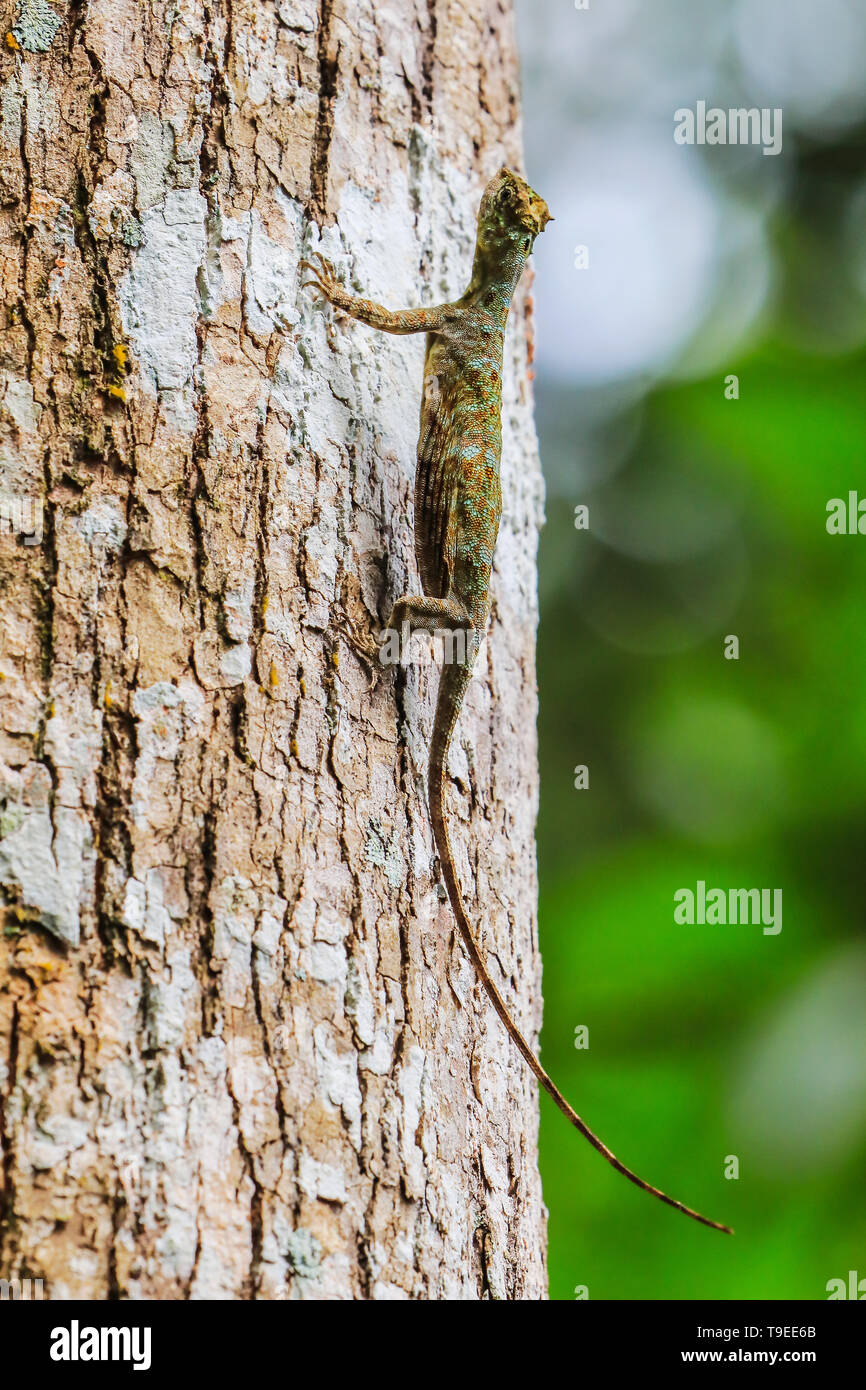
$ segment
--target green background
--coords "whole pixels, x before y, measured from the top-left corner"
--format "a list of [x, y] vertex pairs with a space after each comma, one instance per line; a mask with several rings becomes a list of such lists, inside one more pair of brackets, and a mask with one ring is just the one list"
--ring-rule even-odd
[[[591, 1299], [824, 1299], [828, 1280], [866, 1271], [866, 941], [864, 937], [864, 839], [866, 835], [866, 536], [829, 536], [826, 503], [857, 488], [866, 502], [866, 278], [863, 274], [866, 130], [862, 115], [813, 129], [803, 119], [786, 139], [783, 178], [764, 217], [771, 272], [762, 306], [725, 359], [698, 373], [682, 371], [690, 346], [611, 402], [611, 386], [538, 365], [537, 421], [548, 494], [540, 557], [541, 619], [539, 646], [541, 805], [538, 831], [545, 1008], [542, 1060], [581, 1114], [623, 1161], [670, 1194], [737, 1229], [733, 1238], [707, 1230], [641, 1193], [605, 1164], [542, 1096], [541, 1156], [549, 1223], [551, 1297], [565, 1299], [585, 1285]], [[580, 96], [550, 77], [563, 44], [554, 32], [530, 42], [523, 72], [529, 178], [544, 193], [545, 160], [569, 161], [580, 179], [580, 149], [552, 138], [570, 98], [581, 121]], [[760, 926], [677, 925], [672, 895], [701, 879], [711, 886], [781, 888], [785, 915], [780, 935], [763, 935]], [[541, 240], [536, 255], [539, 336], [545, 333], [544, 277], [562, 275]], [[688, 151], [703, 160], [710, 182], [733, 177], [715, 151]], [[760, 163], [740, 178], [739, 196], [760, 201]], [[573, 527], [578, 502], [590, 508], [589, 532]], [[588, 765], [590, 789], [575, 791], [573, 768]], [[723, 657], [727, 634], [739, 637], [739, 661]], [[724, 398], [729, 373], [739, 375], [739, 400]], [[589, 1028], [589, 1050], [573, 1046], [578, 1025]], [[723, 1176], [728, 1154], [739, 1159], [738, 1180]], [[683, 96], [717, 99], [704, 85]], [[588, 449], [586, 420], [600, 419]], [[718, 277], [743, 273], [734, 259]]]

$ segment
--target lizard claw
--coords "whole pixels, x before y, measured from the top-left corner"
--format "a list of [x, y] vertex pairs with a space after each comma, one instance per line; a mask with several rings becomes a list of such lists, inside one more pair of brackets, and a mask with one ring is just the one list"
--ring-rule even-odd
[[375, 684], [375, 673], [380, 663], [380, 648], [378, 643], [371, 635], [361, 632], [357, 626], [348, 615], [344, 615], [337, 625], [339, 631], [357, 656], [361, 658], [367, 666], [373, 670]]
[[[301, 288], [310, 287], [319, 289], [329, 300], [333, 300], [339, 289], [337, 278], [332, 264], [320, 252], [311, 252], [312, 260], [304, 258], [299, 263], [299, 270], [309, 271], [314, 279], [304, 282]], [[314, 265], [313, 260], [319, 263]]]

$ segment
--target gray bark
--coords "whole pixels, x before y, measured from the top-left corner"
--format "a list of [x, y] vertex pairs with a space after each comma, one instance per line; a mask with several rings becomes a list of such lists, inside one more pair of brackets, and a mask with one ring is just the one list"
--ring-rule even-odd
[[[395, 307], [453, 297], [467, 282], [480, 189], [501, 162], [521, 164], [515, 47], [509, 6], [362, 0], [26, 0], [1, 4], [0, 273], [5, 305], [0, 375], [0, 487], [10, 518], [24, 503], [39, 510], [42, 536], [0, 535], [0, 1146], [0, 1277], [43, 1277], [48, 1298], [457, 1298], [545, 1296], [545, 1216], [538, 1177], [536, 1089], [475, 982], [438, 887], [423, 782], [436, 681], [431, 664], [371, 673], [344, 634], [377, 632], [393, 598], [417, 586], [410, 519], [423, 344], [340, 323], [299, 285], [298, 259], [320, 246], [352, 286]], [[451, 801], [454, 846], [471, 916], [521, 1025], [534, 1036], [541, 1010], [535, 919], [535, 560], [542, 491], [532, 419], [530, 307], [525, 283], [514, 309], [507, 350], [503, 474], [505, 512], [496, 563], [491, 628], [453, 745]]]

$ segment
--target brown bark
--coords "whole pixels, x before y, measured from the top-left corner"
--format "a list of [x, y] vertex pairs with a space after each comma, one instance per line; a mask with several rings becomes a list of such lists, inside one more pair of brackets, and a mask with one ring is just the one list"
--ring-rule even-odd
[[[393, 598], [415, 586], [410, 504], [423, 344], [340, 324], [299, 287], [298, 259], [321, 244], [350, 283], [395, 307], [453, 296], [467, 280], [479, 190], [500, 162], [521, 163], [514, 39], [508, 5], [319, 0], [0, 0], [0, 275], [5, 303], [0, 371], [0, 490], [8, 523], [0, 540], [0, 1146], [0, 1277], [42, 1277], [49, 1298], [543, 1297], [545, 1280], [535, 1089], [474, 981], [439, 890], [423, 785], [436, 675], [429, 665], [371, 673], [344, 634], [377, 632]], [[534, 1034], [541, 1009], [535, 923], [535, 555], [541, 496], [531, 410], [526, 292], [515, 307], [507, 354], [503, 517], [490, 632], [452, 750], [451, 822], [469, 909], [520, 1024]]]

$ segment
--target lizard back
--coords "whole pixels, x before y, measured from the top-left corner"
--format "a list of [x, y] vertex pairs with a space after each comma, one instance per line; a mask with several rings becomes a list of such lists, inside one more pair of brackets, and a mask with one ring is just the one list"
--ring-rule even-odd
[[501, 513], [499, 470], [501, 451], [501, 386], [503, 347], [503, 328], [482, 305], [464, 312], [458, 331], [428, 334], [417, 458], [415, 497], [415, 552], [425, 594], [446, 599], [455, 587], [473, 614], [485, 597]]

